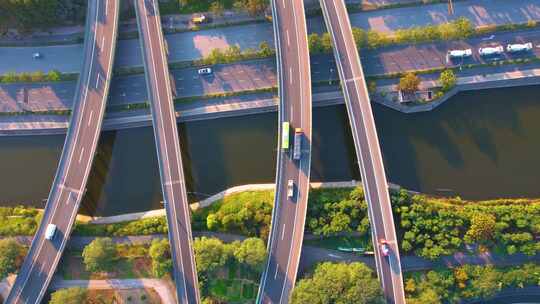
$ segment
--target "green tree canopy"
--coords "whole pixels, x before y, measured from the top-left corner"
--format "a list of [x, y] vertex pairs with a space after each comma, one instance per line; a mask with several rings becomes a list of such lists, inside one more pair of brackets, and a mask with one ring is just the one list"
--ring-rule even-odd
[[308, 303], [312, 304], [349, 303], [363, 304], [364, 303], [383, 303], [382, 294], [378, 281], [374, 276], [373, 271], [364, 264], [356, 262], [350, 264], [325, 262], [317, 266], [312, 277], [300, 280], [292, 293], [292, 304], [303, 304]]
[[0, 240], [0, 280], [4, 278], [11, 273], [14, 273], [17, 269], [17, 264], [18, 260], [23, 252], [22, 246], [14, 239], [9, 238]]
[[152, 243], [149, 249], [149, 255], [152, 260], [152, 271], [154, 276], [158, 277], [162, 277], [166, 274], [171, 272], [172, 268], [172, 264], [170, 248], [169, 244], [167, 239], [157, 240], [157, 239], [152, 241]]
[[220, 267], [224, 266], [229, 259], [231, 257], [232, 253], [226, 245], [221, 240], [214, 238], [209, 238], [204, 237], [200, 238], [196, 238], [193, 245], [194, 249], [195, 257], [196, 261], [197, 271], [203, 273], [208, 274]]
[[78, 304], [85, 303], [87, 296], [87, 290], [83, 288], [77, 287], [72, 288], [61, 289], [51, 294], [51, 298], [48, 304]]
[[251, 267], [256, 270], [262, 270], [264, 263], [266, 259], [266, 248], [265, 244], [262, 239], [258, 238], [250, 238], [246, 239], [234, 249], [234, 256], [238, 262], [243, 263]]
[[470, 243], [481, 241], [486, 241], [491, 240], [495, 231], [496, 223], [496, 219], [494, 215], [487, 213], [479, 212], [475, 212], [471, 218], [471, 225], [465, 236], [465, 240]]
[[420, 79], [412, 72], [407, 72], [402, 78], [401, 76], [399, 83], [398, 88], [403, 91], [412, 93], [417, 91], [420, 83]]
[[439, 78], [440, 85], [442, 86], [442, 90], [445, 92], [449, 90], [455, 86], [457, 80], [453, 70], [448, 69], [443, 71], [442, 71]]
[[85, 247], [82, 254], [85, 267], [88, 271], [94, 272], [103, 271], [107, 271], [111, 269], [114, 261], [115, 261], [117, 253], [116, 250], [116, 246], [113, 242], [111, 238], [97, 238]]

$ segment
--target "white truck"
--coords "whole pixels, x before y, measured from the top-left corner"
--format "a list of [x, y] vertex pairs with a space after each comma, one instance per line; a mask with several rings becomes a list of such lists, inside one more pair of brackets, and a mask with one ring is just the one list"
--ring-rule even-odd
[[504, 49], [503, 46], [499, 45], [500, 46], [479, 48], [479, 53], [481, 56], [485, 56], [500, 55], [504, 53]]
[[52, 240], [56, 234], [57, 226], [53, 224], [49, 224], [46, 229], [45, 234], [45, 239], [50, 240]]
[[531, 42], [527, 42], [529, 43], [517, 44], [508, 44], [506, 50], [508, 51], [506, 52], [512, 53], [526, 51], [530, 51], [533, 47], [533, 46]]
[[472, 56], [472, 50], [470, 49], [465, 49], [461, 50], [451, 50], [447, 52], [447, 55], [449, 59], [456, 58], [463, 58]]

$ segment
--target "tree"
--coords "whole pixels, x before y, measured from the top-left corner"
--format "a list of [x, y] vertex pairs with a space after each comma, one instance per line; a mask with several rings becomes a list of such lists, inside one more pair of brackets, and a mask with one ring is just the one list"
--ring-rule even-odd
[[171, 258], [170, 247], [167, 239], [157, 240], [157, 239], [152, 241], [152, 243], [149, 249], [149, 255], [152, 260], [152, 271], [154, 276], [159, 278], [164, 276], [166, 274], [171, 272], [172, 268], [172, 262]]
[[61, 73], [57, 70], [50, 70], [47, 75], [47, 79], [50, 81], [59, 81], [61, 77]]
[[367, 34], [364, 30], [359, 28], [353, 27], [352, 30], [352, 32], [355, 42], [356, 45], [359, 49], [363, 47], [367, 44]]
[[262, 239], [258, 238], [248, 238], [243, 241], [239, 246], [234, 249], [234, 256], [238, 262], [245, 264], [254, 269], [259, 271], [262, 270], [264, 263], [266, 259], [266, 248], [265, 244]]
[[45, 76], [43, 72], [41, 71], [36, 71], [31, 74], [31, 78], [32, 82], [34, 82], [43, 81], [45, 78]]
[[381, 290], [378, 281], [374, 276], [373, 271], [364, 264], [356, 262], [350, 264], [325, 262], [317, 266], [312, 277], [300, 280], [293, 292], [291, 300], [292, 304], [317, 303], [355, 303], [359, 304], [366, 303], [383, 303]]
[[225, 9], [223, 3], [219, 2], [221, 1], [217, 1], [212, 3], [209, 9], [212, 14], [216, 16], [222, 16], [224, 12]]
[[495, 229], [496, 223], [496, 219], [494, 215], [488, 213], [476, 212], [471, 216], [471, 225], [469, 229], [465, 235], [465, 241], [469, 243], [473, 243], [479, 241], [487, 241], [492, 239]]
[[86, 270], [92, 272], [107, 271], [111, 269], [112, 265], [116, 258], [117, 250], [116, 252], [116, 247], [111, 238], [96, 238], [89, 244], [84, 248], [82, 255]]
[[61, 289], [51, 294], [51, 298], [48, 304], [77, 304], [84, 303], [87, 297], [87, 290], [83, 288], [79, 287], [72, 287], [74, 288]]
[[268, 6], [268, 0], [238, 0], [234, 2], [233, 7], [238, 10], [243, 10], [247, 11], [250, 15], [254, 16], [261, 15], [265, 11]]
[[319, 53], [320, 53], [323, 51], [322, 42], [320, 37], [317, 33], [313, 33], [308, 36], [308, 39], [309, 51], [314, 54]]
[[331, 35], [327, 32], [323, 34], [321, 38], [321, 43], [322, 51], [326, 53], [330, 53], [332, 50], [332, 44], [333, 46]]
[[403, 76], [401, 77], [399, 83], [398, 88], [404, 92], [413, 93], [417, 91], [420, 83], [420, 79], [412, 72], [408, 72]]
[[268, 43], [269, 42], [264, 41], [260, 43], [259, 48], [261, 55], [265, 57], [269, 57], [273, 55], [274, 53], [273, 49], [272, 49]]
[[9, 238], [0, 240], [0, 280], [4, 278], [11, 273], [16, 272], [17, 268], [17, 263], [23, 251], [23, 247], [14, 239]]
[[231, 256], [231, 253], [229, 249], [221, 240], [214, 238], [209, 238], [204, 237], [200, 238], [196, 238], [193, 245], [195, 256], [197, 271], [207, 275], [218, 268], [224, 266]]
[[457, 80], [453, 70], [448, 69], [443, 71], [442, 71], [439, 78], [439, 82], [442, 87], [442, 91], [446, 92], [455, 86]]

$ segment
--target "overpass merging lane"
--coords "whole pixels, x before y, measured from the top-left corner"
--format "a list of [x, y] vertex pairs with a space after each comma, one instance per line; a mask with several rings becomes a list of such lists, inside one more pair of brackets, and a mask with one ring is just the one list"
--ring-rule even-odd
[[165, 51], [166, 46], [163, 37], [158, 6], [158, 0], [135, 0], [135, 7], [145, 70], [145, 75], [154, 129], [155, 140], [158, 156], [163, 198], [167, 216], [169, 240], [170, 241], [178, 303], [200, 303], [197, 275], [192, 248], [192, 236], [189, 207], [182, 161], [170, 80]]
[[[269, 241], [269, 258], [261, 282], [257, 299], [257, 303], [287, 303], [295, 283], [303, 238], [308, 196], [311, 158], [312, 113], [310, 67], [307, 37], [306, 21], [304, 11], [303, 1], [279, 0], [271, 1], [272, 8], [274, 33], [276, 43], [280, 101], [278, 114], [279, 132], [276, 180], [276, 190], [272, 220], [272, 225]], [[283, 122], [289, 122], [292, 129], [300, 128], [302, 132], [300, 148], [301, 155], [299, 160], [293, 159], [293, 148], [283, 149], [281, 139], [284, 131]], [[293, 181], [292, 192], [292, 197], [288, 193], [288, 181]], [[297, 145], [296, 140], [292, 145]]]
[[[40, 303], [55, 271], [70, 234], [76, 215], [86, 188], [86, 184], [95, 152], [101, 128], [109, 87], [114, 56], [118, 24], [119, 0], [89, 0], [83, 54], [83, 67], [78, 81], [70, 125], [58, 167], [45, 208], [43, 218], [11, 291], [5, 303]], [[50, 223], [57, 226], [54, 237], [50, 240], [45, 239], [45, 232]]]
[[[377, 272], [382, 285], [384, 295], [389, 303], [405, 303], [402, 274], [397, 240], [383, 162], [369, 97], [360, 60], [354, 39], [346, 7], [343, 0], [320, 0], [324, 18], [328, 29], [332, 37], [334, 52], [343, 90], [360, 170], [367, 202], [372, 232], [372, 241], [375, 248], [375, 256]], [[385, 240], [390, 250], [388, 256], [384, 256], [380, 247], [380, 240]]]

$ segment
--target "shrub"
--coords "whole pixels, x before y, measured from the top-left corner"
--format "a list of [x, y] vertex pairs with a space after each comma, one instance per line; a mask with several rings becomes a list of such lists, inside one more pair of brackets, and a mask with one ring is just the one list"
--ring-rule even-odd
[[91, 272], [108, 271], [112, 269], [113, 263], [116, 259], [117, 255], [116, 247], [111, 238], [96, 238], [89, 244], [84, 248], [82, 255], [86, 270]]

